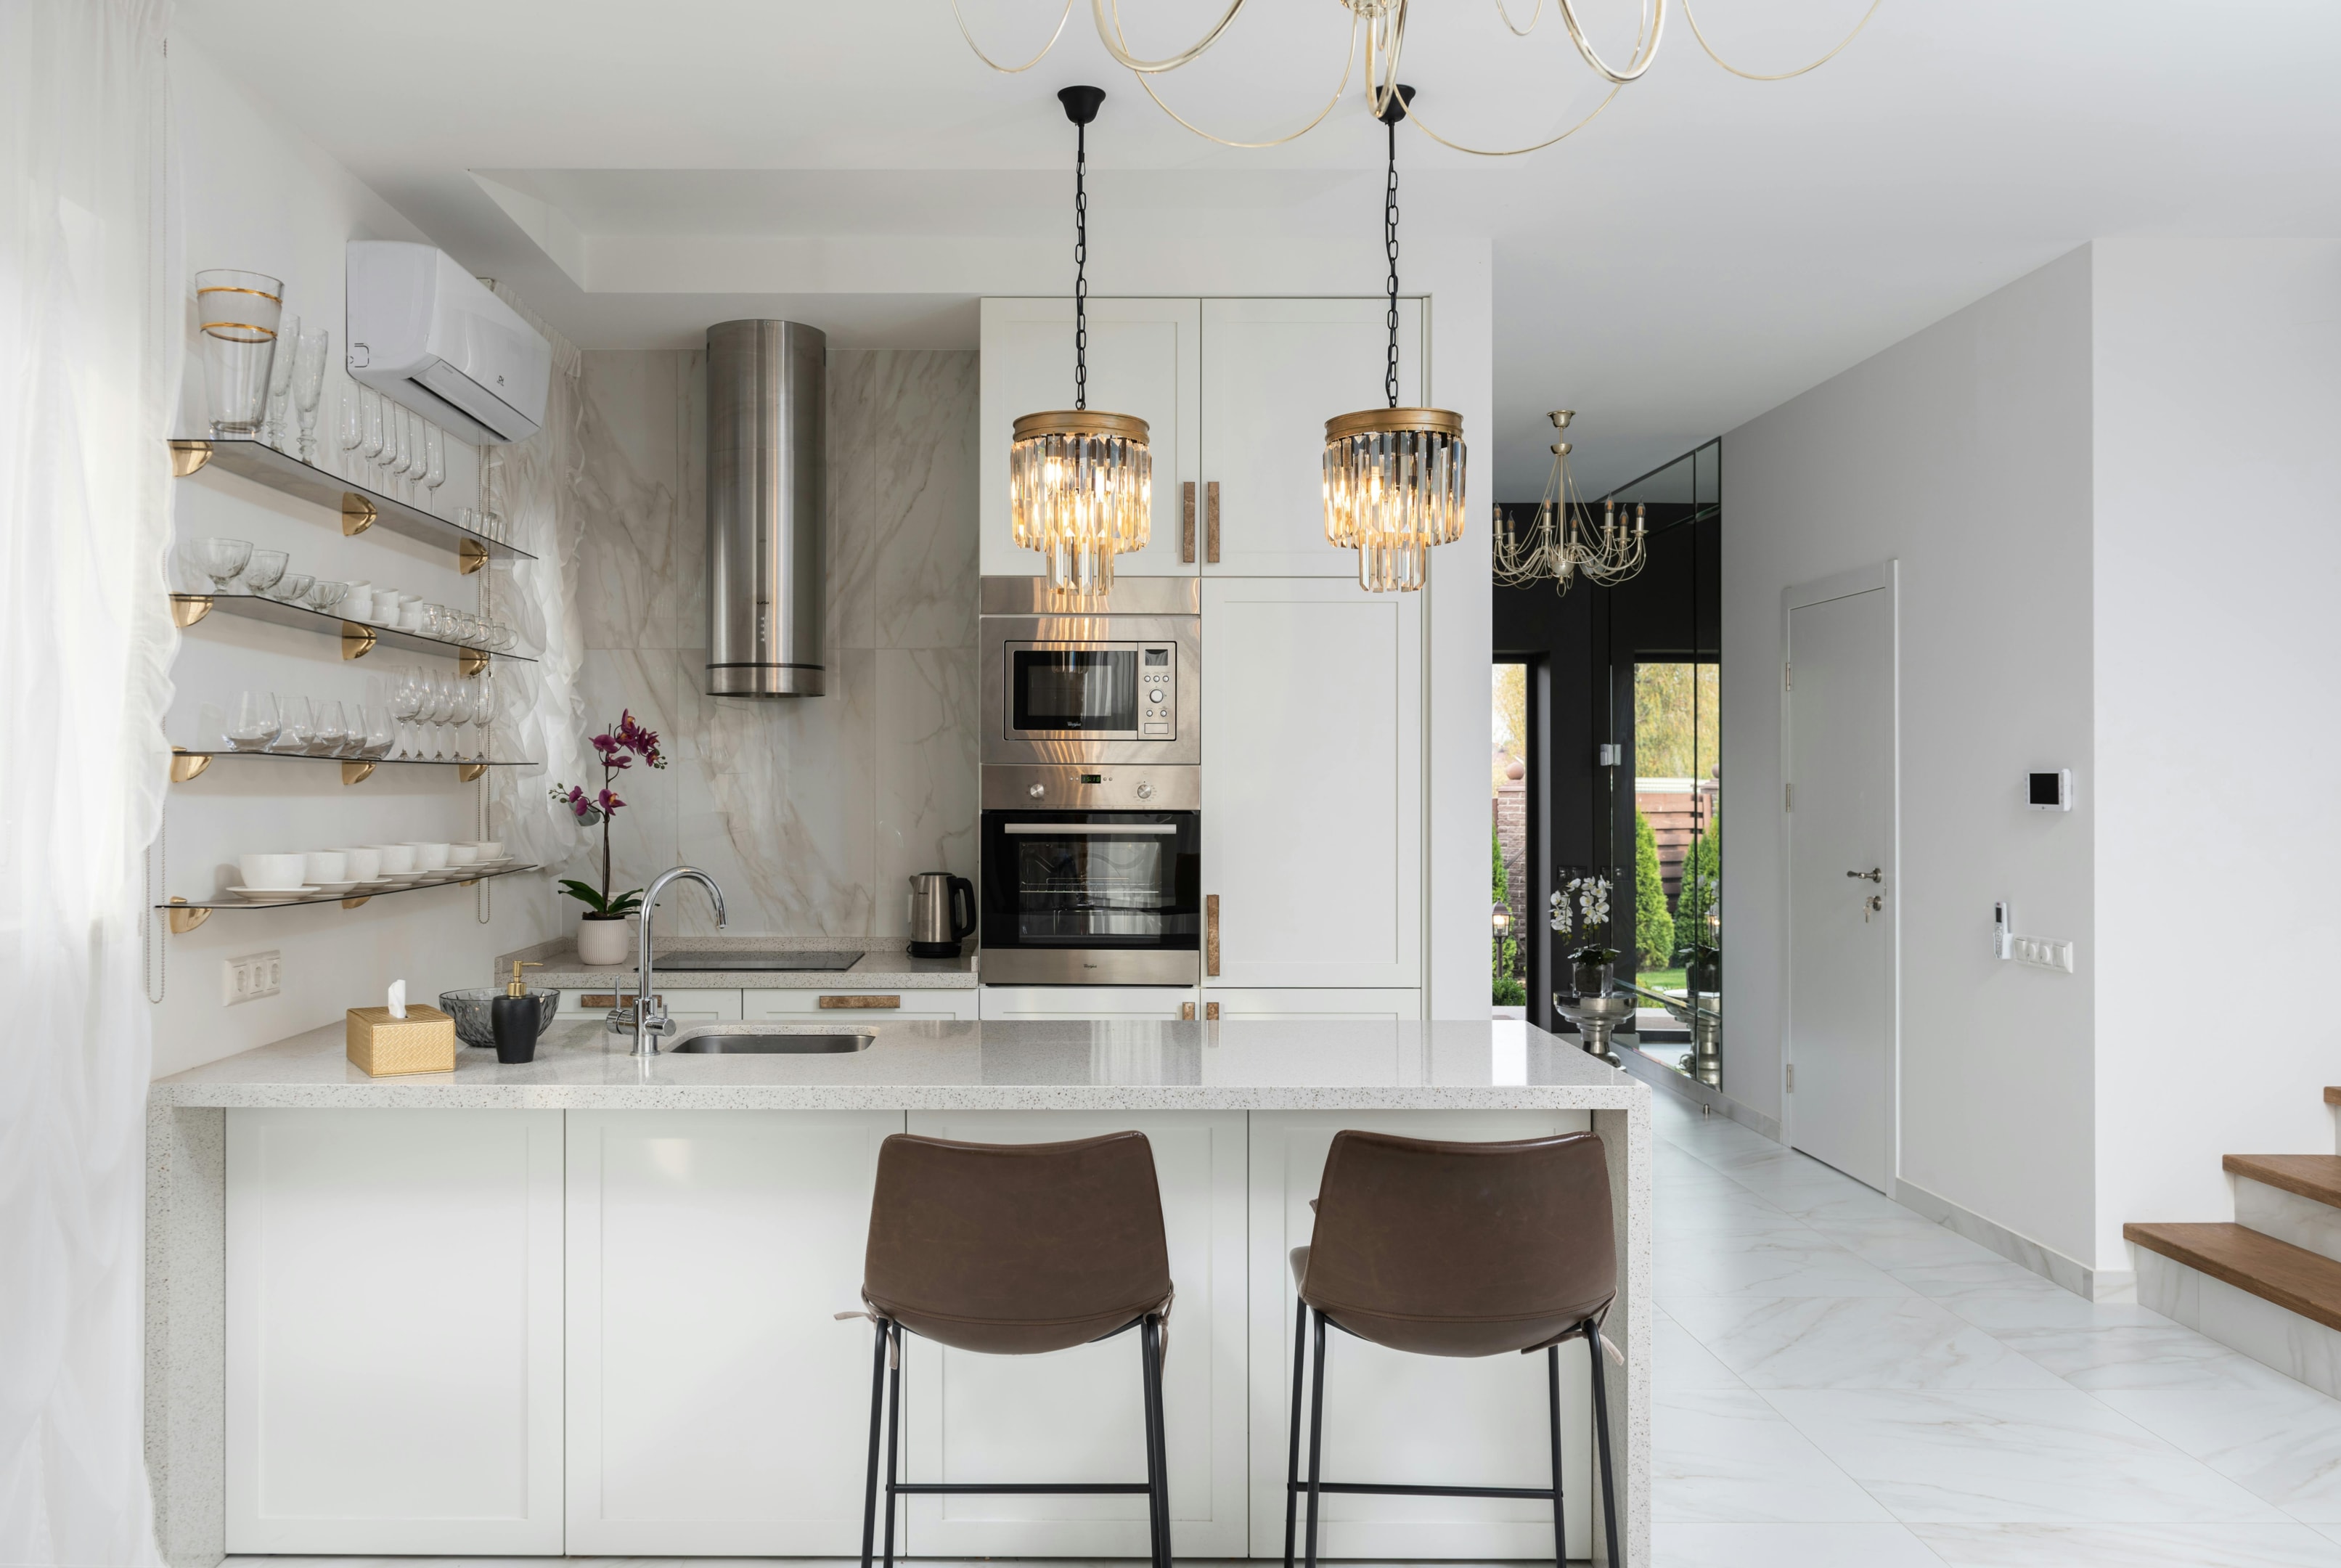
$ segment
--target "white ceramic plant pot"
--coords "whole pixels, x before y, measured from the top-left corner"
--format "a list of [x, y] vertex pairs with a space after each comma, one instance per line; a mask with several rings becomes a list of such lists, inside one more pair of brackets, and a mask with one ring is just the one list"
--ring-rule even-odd
[[589, 969], [631, 965], [635, 957], [635, 941], [633, 926], [627, 916], [607, 917], [588, 914], [580, 917], [577, 932], [577, 944], [581, 960]]

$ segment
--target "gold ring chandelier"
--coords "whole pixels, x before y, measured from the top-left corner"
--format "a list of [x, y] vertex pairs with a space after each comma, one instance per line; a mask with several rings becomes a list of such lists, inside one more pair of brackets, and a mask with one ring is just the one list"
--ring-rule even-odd
[[[1339, 84], [1323, 106], [1296, 130], [1262, 141], [1241, 141], [1218, 136], [1181, 116], [1157, 95], [1152, 79], [1190, 64], [1217, 45], [1249, 1], [1230, 0], [1222, 15], [1199, 40], [1183, 49], [1157, 59], [1141, 58], [1130, 49], [1120, 15], [1120, 0], [1091, 0], [1094, 25], [1109, 55], [1133, 73], [1155, 104], [1187, 130], [1226, 146], [1254, 148], [1280, 145], [1320, 125], [1346, 93], [1363, 34], [1365, 77], [1372, 114], [1382, 117], [1398, 98], [1398, 72], [1406, 35], [1410, 0], [1339, 0], [1350, 14], [1350, 32]], [[1614, 65], [1601, 56], [1580, 24], [1574, 0], [1551, 0], [1569, 39], [1591, 71], [1610, 88], [1590, 112], [1554, 135], [1521, 146], [1492, 149], [1470, 146], [1450, 140], [1414, 115], [1417, 125], [1436, 143], [1459, 152], [1484, 156], [1515, 156], [1552, 145], [1590, 123], [1623, 87], [1641, 79], [1658, 56], [1669, 0], [1643, 0], [1635, 43], [1624, 65]], [[1744, 79], [1767, 82], [1785, 81], [1817, 69], [1848, 47], [1875, 15], [1883, 0], [1873, 0], [1854, 26], [1833, 48], [1803, 65], [1776, 74], [1748, 71], [1723, 57], [1700, 27], [1688, 0], [1679, 0], [1687, 24], [1702, 50], [1723, 69]], [[1048, 55], [1069, 22], [1074, 0], [1065, 0], [1058, 24], [1038, 52], [1020, 65], [1001, 64], [977, 44], [957, 0], [952, 0], [953, 15], [971, 50], [991, 69], [1009, 75], [1029, 70]], [[1541, 18], [1546, 0], [1536, 0], [1526, 25], [1515, 24], [1504, 0], [1492, 0], [1507, 30], [1518, 37], [1530, 34]]]
[[[1559, 438], [1550, 447], [1556, 460], [1543, 497], [1526, 535], [1498, 509], [1493, 541], [1492, 578], [1499, 586], [1522, 588], [1550, 580], [1557, 594], [1565, 594], [1578, 575], [1603, 587], [1625, 581], [1640, 572], [1646, 560], [1647, 527], [1644, 507], [1637, 504], [1630, 524], [1618, 517], [1614, 503], [1605, 501], [1602, 523], [1597, 530], [1590, 522], [1567, 463], [1573, 444]], [[1575, 412], [1562, 409], [1548, 414], [1558, 434], [1565, 434]]]

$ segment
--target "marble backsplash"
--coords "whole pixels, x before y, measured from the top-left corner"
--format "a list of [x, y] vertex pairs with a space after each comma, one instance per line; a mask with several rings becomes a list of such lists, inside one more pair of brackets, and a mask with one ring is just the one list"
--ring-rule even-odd
[[[907, 876], [932, 869], [972, 876], [976, 852], [977, 355], [972, 352], [832, 351], [828, 370], [828, 694], [821, 698], [769, 700], [703, 697], [692, 661], [703, 643], [704, 355], [697, 351], [588, 351], [583, 356], [577, 454], [563, 500], [582, 524], [576, 593], [583, 650], [578, 680], [589, 724], [614, 724], [623, 709], [660, 733], [669, 765], [620, 774], [611, 844], [615, 886], [636, 887], [672, 864], [698, 864], [723, 886], [733, 932], [889, 942], [907, 936]], [[680, 888], [662, 902], [661, 932], [702, 934], [713, 930], [712, 909], [698, 889]], [[599, 834], [559, 874], [599, 880]]]

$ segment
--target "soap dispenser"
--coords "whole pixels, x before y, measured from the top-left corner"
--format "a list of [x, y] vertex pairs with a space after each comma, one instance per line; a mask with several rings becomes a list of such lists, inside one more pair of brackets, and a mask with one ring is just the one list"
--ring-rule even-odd
[[492, 1027], [498, 1062], [509, 1065], [532, 1062], [543, 1017], [539, 997], [530, 993], [520, 972], [524, 968], [541, 965], [513, 961], [513, 974], [503, 996], [494, 998], [491, 1004]]

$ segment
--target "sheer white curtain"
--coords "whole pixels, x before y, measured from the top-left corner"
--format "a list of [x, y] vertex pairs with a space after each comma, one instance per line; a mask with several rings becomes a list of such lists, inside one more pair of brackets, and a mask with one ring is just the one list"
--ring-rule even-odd
[[169, 484], [162, 441], [177, 379], [184, 309], [166, 235], [166, 0], [0, 0], [0, 987], [7, 1016], [0, 1034], [0, 1563], [141, 1564], [156, 1562], [141, 1437], [144, 1111], [151, 1046], [141, 979], [141, 853], [159, 824], [168, 752], [160, 729], [173, 635], [163, 589]]

